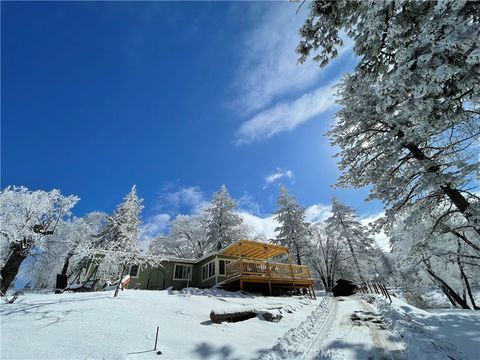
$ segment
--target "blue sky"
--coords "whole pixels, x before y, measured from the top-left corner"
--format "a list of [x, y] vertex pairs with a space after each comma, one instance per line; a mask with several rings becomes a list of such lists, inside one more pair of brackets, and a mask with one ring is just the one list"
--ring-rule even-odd
[[77, 194], [81, 199], [74, 211], [79, 216], [94, 210], [111, 212], [135, 183], [145, 201], [144, 220], [151, 224], [150, 233], [161, 231], [175, 214], [193, 212], [224, 183], [250, 221], [264, 224], [274, 210], [279, 184], [284, 183], [314, 219], [326, 209], [332, 195], [338, 196], [346, 203], [356, 208], [364, 218], [381, 212], [380, 203], [365, 202], [366, 190], [335, 190], [331, 188], [339, 174], [329, 141], [324, 135], [332, 123], [335, 109], [333, 84], [346, 72], [352, 69], [356, 61], [348, 42], [336, 61], [323, 70], [311, 62], [299, 66], [294, 50], [299, 40], [297, 29], [306, 15], [306, 5], [296, 14], [298, 4], [236, 2], [210, 3], [144, 3], [120, 2], [46, 3], [2, 2], [1, 101], [1, 185], [23, 185], [33, 189], [59, 189], [66, 194]]

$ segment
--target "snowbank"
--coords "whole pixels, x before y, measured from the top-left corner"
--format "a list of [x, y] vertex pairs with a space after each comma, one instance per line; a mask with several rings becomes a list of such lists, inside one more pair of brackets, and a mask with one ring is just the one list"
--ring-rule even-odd
[[402, 337], [407, 347], [407, 359], [452, 359], [477, 360], [480, 347], [480, 312], [468, 310], [446, 310], [437, 311], [433, 310], [427, 311], [416, 308], [397, 298], [392, 297], [393, 303], [391, 304], [383, 299], [376, 297], [370, 297], [376, 310], [383, 316], [391, 331]]

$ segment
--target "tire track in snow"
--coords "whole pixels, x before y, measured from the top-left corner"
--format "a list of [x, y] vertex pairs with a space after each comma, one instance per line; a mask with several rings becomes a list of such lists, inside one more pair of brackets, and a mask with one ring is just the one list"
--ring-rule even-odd
[[[373, 323], [367, 321], [364, 323], [368, 326], [372, 344], [376, 350], [375, 349], [376, 354], [375, 358], [383, 360], [404, 360], [405, 358], [403, 351], [395, 342], [390, 340], [387, 336], [387, 330], [381, 330]], [[374, 314], [376, 313], [370, 305], [363, 299], [358, 300], [365, 312]]]
[[261, 355], [259, 359], [263, 360], [284, 359], [300, 359], [305, 360], [314, 358], [323, 342], [320, 338], [326, 336], [330, 330], [333, 323], [338, 305], [337, 301], [330, 297], [324, 297], [319, 304], [306, 319], [298, 327], [293, 328], [286, 332], [284, 336], [278, 340], [276, 345], [266, 352]]
[[338, 307], [338, 301], [331, 298], [330, 299], [326, 313], [326, 318], [324, 322], [320, 322], [318, 328], [318, 332], [314, 336], [314, 337], [307, 346], [303, 355], [300, 359], [305, 360], [315, 359], [323, 346], [324, 340], [327, 336], [331, 329], [337, 313]]

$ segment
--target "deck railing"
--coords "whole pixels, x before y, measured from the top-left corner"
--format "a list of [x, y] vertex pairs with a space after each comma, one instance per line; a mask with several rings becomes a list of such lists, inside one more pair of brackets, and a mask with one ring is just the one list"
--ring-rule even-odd
[[241, 274], [243, 276], [255, 276], [273, 279], [310, 279], [310, 273], [307, 266], [286, 264], [282, 263], [270, 263], [265, 260], [242, 258], [229, 263], [226, 266], [226, 275], [227, 279]]

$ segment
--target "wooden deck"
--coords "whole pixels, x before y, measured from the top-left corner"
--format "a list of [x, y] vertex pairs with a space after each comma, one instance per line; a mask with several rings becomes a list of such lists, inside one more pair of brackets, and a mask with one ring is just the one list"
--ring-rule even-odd
[[238, 283], [241, 290], [244, 284], [254, 283], [255, 284], [268, 284], [269, 292], [272, 293], [272, 287], [292, 288], [293, 290], [305, 288], [309, 290], [313, 283], [309, 269], [307, 266], [279, 263], [271, 263], [266, 260], [243, 258], [234, 261], [226, 265], [226, 284], [234, 283]]
[[[266, 243], [248, 240], [239, 240], [220, 251], [219, 255], [234, 257], [238, 259], [227, 264], [225, 268], [226, 279], [223, 283], [226, 288], [234, 288], [243, 290], [244, 286], [257, 290], [262, 289], [262, 292], [267, 292], [271, 295], [276, 292], [283, 293], [285, 288], [290, 289], [297, 293], [301, 288], [314, 299], [313, 282], [308, 266], [293, 265], [288, 247], [282, 246], [276, 244]], [[288, 255], [288, 263], [270, 263], [268, 259], [280, 255]]]

